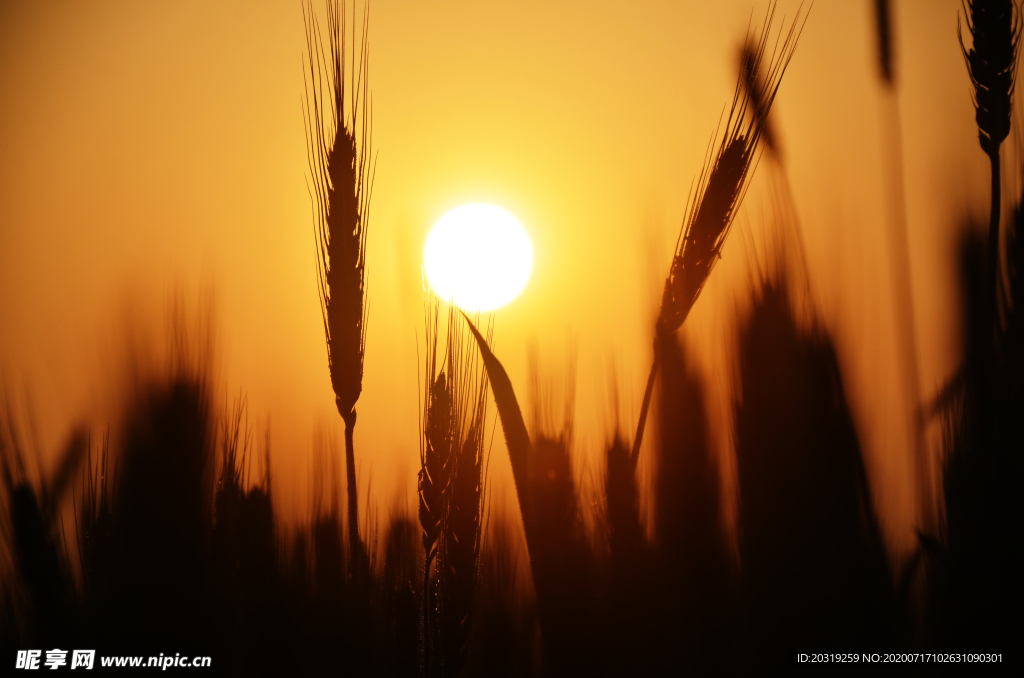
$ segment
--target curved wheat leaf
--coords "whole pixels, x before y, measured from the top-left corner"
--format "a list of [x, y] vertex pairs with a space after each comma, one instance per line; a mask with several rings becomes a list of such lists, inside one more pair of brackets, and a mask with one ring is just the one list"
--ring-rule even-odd
[[[503, 429], [512, 467], [517, 496], [521, 510], [526, 511], [529, 504], [526, 500], [526, 492], [527, 464], [533, 453], [533, 446], [530, 438], [510, 380], [502, 365], [490, 349], [486, 341], [464, 312], [462, 314], [476, 341], [482, 356]], [[528, 517], [523, 515], [524, 524], [529, 531]]]

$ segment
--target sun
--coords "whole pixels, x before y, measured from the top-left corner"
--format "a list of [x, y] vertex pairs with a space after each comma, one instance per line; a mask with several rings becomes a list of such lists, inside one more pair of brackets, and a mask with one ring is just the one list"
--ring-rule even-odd
[[489, 311], [508, 304], [520, 294], [529, 280], [533, 263], [533, 251], [531, 241], [519, 221], [505, 210], [488, 204], [475, 203], [460, 206], [448, 212], [437, 221], [427, 237], [424, 248], [424, 267], [429, 284], [437, 295], [468, 311]]

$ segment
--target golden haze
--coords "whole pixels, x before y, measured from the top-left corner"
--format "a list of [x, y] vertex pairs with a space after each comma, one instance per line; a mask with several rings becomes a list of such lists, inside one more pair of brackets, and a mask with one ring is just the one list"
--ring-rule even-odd
[[[3, 3], [0, 13], [0, 361], [7, 390], [32, 403], [40, 449], [50, 454], [78, 418], [103, 426], [113, 411], [126, 305], [143, 325], [158, 326], [174, 288], [195, 301], [201, 289], [213, 289], [223, 397], [245, 390], [259, 426], [269, 420], [277, 496], [287, 516], [305, 516], [314, 433], [320, 425], [342, 440], [327, 370], [314, 267], [312, 222], [301, 112], [304, 40], [300, 3]], [[413, 508], [417, 459], [417, 336], [423, 338], [419, 255], [428, 229], [445, 211], [465, 202], [489, 202], [512, 212], [526, 227], [536, 251], [532, 279], [521, 297], [495, 314], [495, 348], [523, 399], [528, 393], [526, 345], [536, 345], [543, 373], [560, 378], [569, 349], [578, 352], [576, 472], [592, 490], [600, 451], [617, 418], [631, 436], [650, 359], [653, 321], [689, 187], [735, 82], [738, 50], [748, 23], [758, 24], [764, 7], [746, 2], [696, 3], [461, 3], [376, 2], [369, 22], [374, 145], [379, 151], [368, 244], [370, 311], [363, 393], [358, 404], [359, 482], [384, 514], [394, 502]], [[891, 544], [904, 548], [912, 542], [912, 489], [897, 382], [882, 199], [879, 103], [869, 2], [815, 3], [774, 109], [805, 238], [814, 300], [837, 341], [877, 503]], [[952, 372], [957, 348], [953, 243], [960, 223], [949, 215], [984, 213], [988, 180], [955, 31], [958, 2], [899, 2], [895, 22], [913, 277], [924, 393], [931, 393]], [[733, 328], [745, 305], [753, 258], [769, 251], [772, 206], [767, 162], [762, 161], [719, 265], [684, 329], [712, 386], [712, 421], [727, 460]], [[511, 479], [499, 434], [490, 468], [498, 493]], [[798, 4], [784, 1], [779, 12], [792, 16]]]

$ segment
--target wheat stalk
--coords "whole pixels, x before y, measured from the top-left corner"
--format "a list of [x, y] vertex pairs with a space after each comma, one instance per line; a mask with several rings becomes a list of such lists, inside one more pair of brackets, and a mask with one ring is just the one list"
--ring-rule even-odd
[[974, 44], [969, 51], [964, 45], [961, 26], [958, 20], [958, 37], [974, 90], [973, 94], [981, 148], [989, 156], [991, 167], [991, 208], [987, 258], [986, 289], [987, 323], [995, 323], [996, 283], [998, 279], [1000, 214], [1001, 204], [999, 149], [1010, 130], [1012, 104], [1019, 44], [1022, 28], [1018, 8], [1014, 0], [965, 0], [966, 23]]
[[906, 207], [902, 136], [898, 93], [895, 84], [895, 70], [893, 60], [893, 31], [890, 3], [886, 0], [877, 0], [874, 4], [879, 70], [884, 88], [881, 101], [884, 162], [883, 185], [886, 189], [888, 226], [889, 258], [893, 292], [892, 314], [898, 342], [899, 362], [908, 415], [914, 424], [911, 429], [913, 451], [922, 528], [931, 531], [934, 514], [931, 463], [923, 430], [916, 416], [921, 404], [919, 368], [910, 262], [910, 247], [906, 221]]
[[304, 5], [308, 64], [304, 116], [308, 162], [312, 179], [310, 191], [313, 202], [318, 289], [327, 347], [329, 370], [338, 410], [345, 423], [349, 543], [355, 557], [362, 553], [358, 530], [358, 514], [353, 443], [353, 431], [356, 420], [355, 404], [361, 392], [367, 321], [366, 248], [373, 169], [370, 165], [370, 105], [368, 93], [368, 13], [364, 11], [359, 60], [355, 58], [354, 43], [349, 81], [350, 97], [346, 103], [345, 60], [346, 11], [336, 1], [327, 3], [328, 43], [325, 48], [315, 15]]
[[[775, 12], [774, 3], [768, 10], [759, 38], [747, 38], [755, 46], [740, 72], [722, 135], [713, 135], [703, 167], [688, 201], [688, 206], [664, 288], [661, 307], [656, 326], [655, 354], [647, 384], [631, 456], [634, 466], [638, 457], [659, 360], [658, 352], [659, 338], [675, 332], [687, 318], [721, 253], [737, 208], [744, 196], [755, 160], [758, 143], [763, 137], [768, 115], [785, 71], [793, 55], [802, 27], [799, 10], [787, 33], [780, 31], [768, 54], [768, 43]], [[743, 84], [747, 73], [759, 73], [765, 55], [769, 56], [764, 88], [756, 104]]]

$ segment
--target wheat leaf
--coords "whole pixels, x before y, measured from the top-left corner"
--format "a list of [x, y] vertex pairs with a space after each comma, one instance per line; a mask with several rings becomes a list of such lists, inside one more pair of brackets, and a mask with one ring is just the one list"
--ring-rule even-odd
[[[486, 341], [466, 315], [462, 313], [480, 349], [505, 436], [520, 506], [523, 511], [530, 505], [525, 500], [527, 464], [533, 453], [533, 447], [509, 377], [500, 362], [491, 351]], [[524, 514], [524, 524], [528, 520]]]

